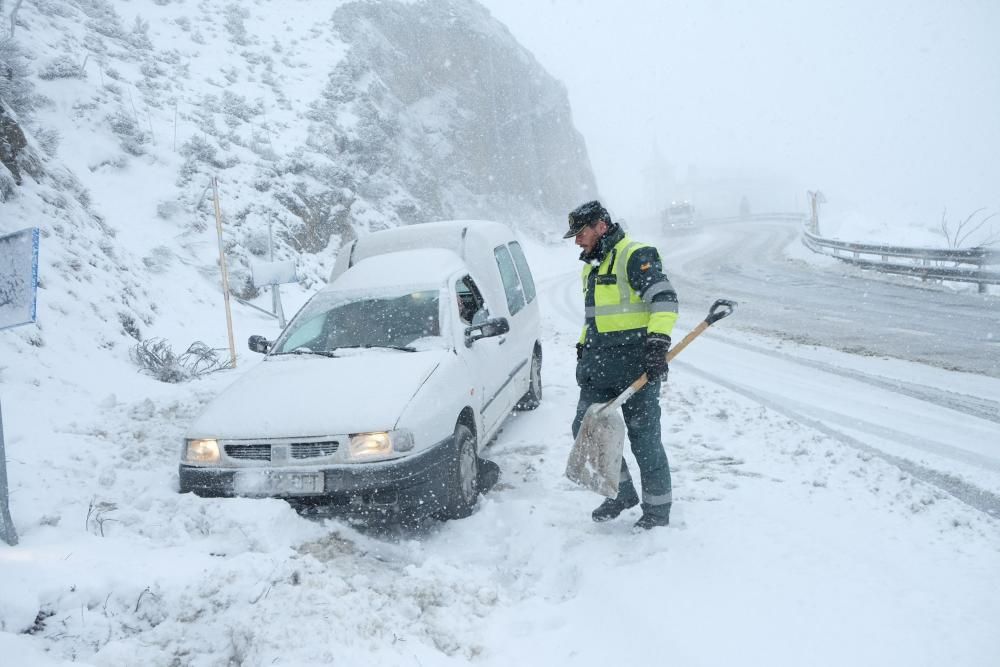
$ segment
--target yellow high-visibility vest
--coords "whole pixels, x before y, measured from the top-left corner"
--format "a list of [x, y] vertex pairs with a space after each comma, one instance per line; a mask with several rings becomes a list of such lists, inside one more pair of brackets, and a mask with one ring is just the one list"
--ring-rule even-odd
[[[632, 254], [637, 250], [649, 246], [632, 240], [626, 236], [622, 238], [604, 258], [599, 266], [595, 267], [587, 262], [582, 269], [582, 285], [585, 299], [591, 273], [596, 271], [593, 306], [585, 306], [585, 318], [594, 318], [597, 333], [623, 332], [641, 329], [651, 333], [670, 335], [677, 318], [676, 302], [669, 304], [652, 304], [643, 300], [631, 286], [628, 279], [628, 264]], [[581, 343], [585, 341], [587, 330], [585, 326], [580, 339]], [[614, 257], [614, 267], [610, 265]]]

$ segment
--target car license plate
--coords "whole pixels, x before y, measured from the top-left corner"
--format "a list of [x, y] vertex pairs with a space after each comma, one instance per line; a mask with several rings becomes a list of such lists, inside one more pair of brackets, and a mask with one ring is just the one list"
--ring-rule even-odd
[[294, 472], [263, 470], [246, 470], [236, 472], [234, 483], [235, 490], [238, 495], [249, 496], [301, 495], [319, 494], [324, 491], [324, 475], [320, 472]]

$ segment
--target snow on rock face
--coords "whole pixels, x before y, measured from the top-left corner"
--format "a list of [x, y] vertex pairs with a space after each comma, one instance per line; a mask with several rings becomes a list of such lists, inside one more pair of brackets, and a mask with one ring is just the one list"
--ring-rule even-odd
[[[366, 161], [362, 167], [380, 179], [386, 174], [406, 186], [410, 201], [400, 201], [397, 211], [403, 223], [439, 217], [485, 217], [511, 221], [541, 213], [556, 220], [596, 190], [582, 136], [573, 127], [566, 92], [483, 6], [469, 0], [430, 0], [406, 4], [357, 2], [344, 5], [334, 13], [334, 25], [352, 48], [333, 72], [316, 111], [337, 115], [345, 107], [353, 111], [351, 128], [316, 123], [311, 129], [320, 144], [345, 143], [364, 148], [347, 159]], [[435, 182], [448, 183], [436, 192], [427, 186]]]
[[[261, 295], [251, 282], [250, 261], [269, 258], [269, 225], [273, 230], [274, 260], [295, 260], [301, 288], [310, 291], [325, 280], [343, 240], [377, 229], [437, 218], [484, 217], [518, 222], [560, 219], [564, 210], [595, 189], [583, 140], [573, 127], [565, 92], [482, 6], [466, 0], [372, 3], [314, 3], [239, 5], [223, 0], [194, 3], [150, 1], [119, 3], [73, 1], [18, 5], [16, 33], [3, 52], [12, 80], [4, 81], [31, 150], [41, 165], [1, 202], [0, 235], [32, 224], [42, 227], [40, 325], [30, 334], [18, 330], [8, 338], [20, 354], [61, 343], [52, 330], [54, 321], [89, 320], [102, 333], [72, 342], [78, 354], [110, 355], [127, 364], [128, 348], [140, 340], [164, 336], [182, 350], [196, 339], [221, 348], [225, 339], [203, 327], [205, 307], [218, 307], [219, 264], [211, 177], [218, 177], [224, 245], [232, 292], [246, 299]], [[157, 308], [169, 301], [174, 309], [167, 314]]]

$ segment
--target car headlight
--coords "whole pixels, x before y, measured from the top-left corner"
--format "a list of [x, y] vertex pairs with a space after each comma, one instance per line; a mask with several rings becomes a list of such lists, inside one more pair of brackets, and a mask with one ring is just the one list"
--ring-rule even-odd
[[352, 460], [360, 461], [384, 458], [394, 454], [406, 452], [412, 449], [414, 443], [412, 433], [405, 430], [351, 434], [349, 445], [349, 455]]
[[184, 461], [190, 463], [199, 463], [203, 464], [216, 463], [220, 460], [220, 452], [217, 439], [211, 438], [206, 439], [187, 439], [185, 442], [184, 457]]

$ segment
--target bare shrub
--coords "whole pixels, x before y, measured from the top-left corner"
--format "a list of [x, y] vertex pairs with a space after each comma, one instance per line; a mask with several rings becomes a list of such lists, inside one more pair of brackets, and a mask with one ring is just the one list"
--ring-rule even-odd
[[107, 515], [119, 509], [115, 503], [104, 501], [96, 501], [96, 499], [92, 499], [89, 505], [86, 520], [86, 527], [88, 531], [94, 530], [96, 535], [98, 531], [101, 537], [105, 537], [104, 524], [110, 521], [119, 521]]
[[997, 213], [987, 214], [983, 212], [987, 209], [980, 208], [970, 214], [963, 220], [957, 221], [948, 219], [946, 209], [942, 214], [940, 225], [938, 232], [944, 236], [949, 248], [960, 248], [965, 247], [966, 243], [976, 242], [978, 246], [988, 246], [1000, 242], [1000, 231], [995, 231], [993, 226], [986, 226], [990, 221], [997, 217]]
[[298, 183], [289, 191], [276, 193], [275, 199], [297, 218], [289, 225], [287, 230], [280, 232], [283, 239], [299, 252], [318, 253], [325, 249], [334, 235], [343, 238], [351, 238], [353, 234], [350, 224], [350, 215], [353, 198], [340, 191], [328, 190], [312, 193], [304, 183]]
[[140, 367], [140, 372], [146, 372], [162, 382], [178, 383], [231, 367], [231, 360], [220, 358], [219, 351], [214, 349], [199, 341], [193, 342], [184, 353], [176, 355], [166, 340], [161, 338], [154, 338], [139, 343], [130, 349], [130, 359]]

